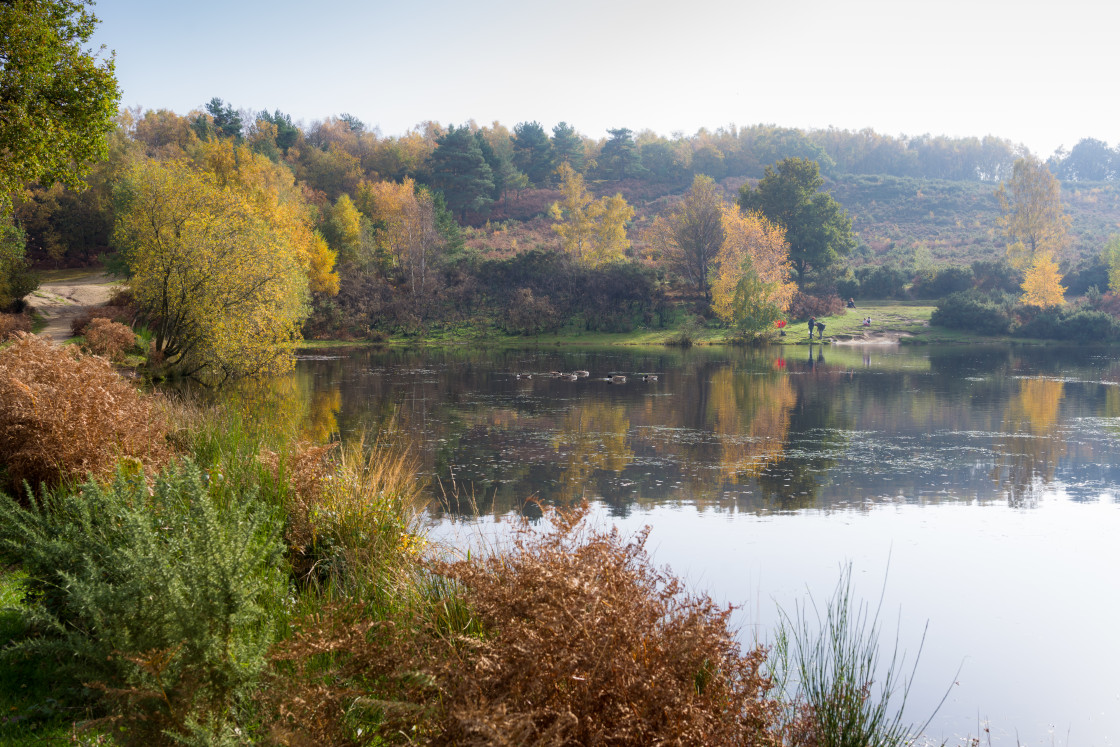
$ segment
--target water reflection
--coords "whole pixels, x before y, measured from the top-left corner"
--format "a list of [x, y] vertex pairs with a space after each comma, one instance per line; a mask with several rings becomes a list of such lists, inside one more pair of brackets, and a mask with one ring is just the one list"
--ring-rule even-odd
[[[247, 414], [285, 422], [311, 440], [394, 433], [417, 444], [435, 490], [474, 496], [469, 511], [502, 514], [533, 498], [560, 505], [585, 498], [600, 500], [617, 515], [662, 504], [687, 503], [703, 510], [772, 511], [859, 506], [880, 502], [1004, 501], [1013, 506], [1035, 506], [1040, 489], [1060, 485], [1076, 499], [1092, 500], [1118, 483], [1117, 422], [1120, 417], [1120, 365], [1100, 352], [1009, 348], [860, 348], [814, 345], [807, 348], [655, 350], [362, 350], [301, 360], [295, 372], [263, 389], [233, 394]], [[588, 377], [571, 380], [548, 373], [590, 370]], [[625, 384], [610, 383], [611, 374], [628, 376]]]

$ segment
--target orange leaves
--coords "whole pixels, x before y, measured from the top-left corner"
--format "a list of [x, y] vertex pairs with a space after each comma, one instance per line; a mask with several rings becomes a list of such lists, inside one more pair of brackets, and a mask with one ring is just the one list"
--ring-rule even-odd
[[724, 321], [747, 331], [759, 331], [773, 322], [773, 317], [787, 309], [796, 291], [796, 285], [790, 281], [791, 268], [788, 245], [782, 229], [759, 214], [744, 214], [735, 206], [724, 204], [722, 210], [724, 240], [714, 263], [711, 283], [713, 311]]

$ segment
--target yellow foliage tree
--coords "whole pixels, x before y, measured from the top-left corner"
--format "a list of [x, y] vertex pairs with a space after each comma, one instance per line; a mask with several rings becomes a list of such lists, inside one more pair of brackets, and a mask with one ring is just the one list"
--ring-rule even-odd
[[1067, 244], [1070, 219], [1064, 212], [1060, 200], [1060, 184], [1048, 168], [1036, 158], [1031, 156], [1015, 161], [1011, 178], [1001, 186], [996, 195], [1003, 214], [999, 222], [1007, 240], [1007, 252], [1009, 261], [1016, 269], [1025, 270], [1033, 265], [1041, 252], [1049, 252], [1052, 257], [1060, 257]]
[[558, 169], [562, 198], [551, 206], [550, 214], [555, 222], [551, 229], [560, 236], [562, 249], [578, 262], [593, 267], [622, 259], [630, 245], [625, 228], [634, 215], [633, 209], [620, 194], [595, 200], [585, 186], [583, 176], [574, 170], [569, 163], [563, 162]]
[[218, 174], [194, 169], [185, 161], [158, 162], [142, 161], [133, 166], [122, 184], [124, 204], [116, 219], [115, 240], [123, 248], [131, 273], [130, 286], [154, 331], [154, 345], [167, 364], [187, 376], [204, 377], [219, 382], [290, 369], [293, 350], [306, 309], [308, 278], [297, 236], [261, 212], [255, 195], [233, 183], [222, 184]]
[[1060, 306], [1064, 303], [1064, 293], [1066, 289], [1060, 283], [1062, 277], [1057, 264], [1049, 251], [1042, 251], [1037, 256], [1026, 274], [1022, 287], [1024, 294], [1021, 299], [1023, 304], [1046, 308]]
[[634, 211], [619, 192], [613, 196], [601, 198], [589, 207], [589, 216], [594, 225], [595, 241], [591, 254], [591, 264], [596, 266], [621, 260], [631, 245], [626, 232], [627, 225], [633, 217]]
[[309, 289], [313, 292], [334, 295], [339, 291], [339, 278], [334, 268], [338, 255], [312, 230], [309, 209], [291, 171], [286, 167], [229, 140], [213, 140], [200, 145], [193, 160], [200, 168], [213, 174], [219, 186], [237, 191], [250, 201], [258, 215], [291, 241], [309, 281]]
[[379, 227], [375, 230], [377, 255], [364, 257], [367, 266], [376, 262], [381, 258], [387, 258], [392, 267], [400, 272], [418, 311], [424, 312], [435, 291], [437, 265], [443, 241], [436, 224], [436, 208], [430, 193], [423, 189], [417, 190], [413, 179], [405, 178], [402, 183], [384, 182], [364, 182], [359, 192], [360, 209]]
[[796, 284], [790, 281], [792, 268], [789, 258], [789, 246], [780, 227], [756, 213], [744, 214], [735, 206], [724, 203], [722, 209], [723, 241], [714, 263], [711, 287], [713, 310], [720, 319], [746, 332], [757, 332], [769, 327], [788, 308], [796, 290]]
[[343, 261], [351, 263], [356, 262], [362, 250], [363, 229], [361, 215], [348, 194], [342, 194], [329, 210], [324, 229], [326, 241]]

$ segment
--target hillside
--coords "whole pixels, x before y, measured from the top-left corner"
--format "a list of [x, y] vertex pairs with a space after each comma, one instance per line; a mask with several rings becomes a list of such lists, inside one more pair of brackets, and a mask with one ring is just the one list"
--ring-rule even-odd
[[[853, 258], [856, 263], [875, 263], [893, 249], [925, 245], [936, 262], [960, 264], [1003, 256], [1003, 242], [998, 225], [1000, 211], [995, 195], [997, 187], [989, 183], [882, 176], [840, 176], [826, 185], [834, 197], [848, 210], [861, 243], [860, 256]], [[1072, 221], [1071, 229], [1072, 241], [1067, 259], [1073, 264], [1098, 254], [1110, 235], [1120, 231], [1120, 186], [1112, 182], [1090, 183], [1067, 183], [1062, 184], [1062, 202]]]
[[[998, 186], [986, 182], [945, 180], [884, 175], [843, 175], [827, 180], [825, 188], [848, 210], [860, 242], [852, 264], [878, 264], [892, 252], [903, 253], [925, 245], [934, 263], [969, 264], [976, 260], [994, 260], [1003, 256], [1003, 242], [998, 225], [1000, 211], [995, 195]], [[539, 189], [508, 196], [493, 210], [490, 221], [465, 231], [466, 244], [488, 255], [508, 255], [521, 250], [557, 244], [547, 216], [548, 205], [560, 197], [558, 190]], [[1067, 259], [1071, 267], [1086, 258], [1097, 256], [1109, 236], [1120, 231], [1120, 185], [1112, 182], [1067, 182], [1062, 185], [1062, 202], [1072, 221], [1072, 241]], [[676, 199], [688, 186], [655, 190], [647, 183], [622, 183], [601, 184], [596, 192], [621, 191], [636, 209], [631, 235], [636, 252], [645, 248], [641, 228]], [[745, 177], [728, 177], [719, 182], [727, 199], [734, 200]]]

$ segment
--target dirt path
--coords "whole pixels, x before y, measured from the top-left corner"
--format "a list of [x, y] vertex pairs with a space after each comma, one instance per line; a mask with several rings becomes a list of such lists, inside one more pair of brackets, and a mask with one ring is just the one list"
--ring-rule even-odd
[[83, 273], [67, 273], [62, 279], [45, 281], [34, 291], [25, 298], [26, 302], [40, 313], [47, 321], [46, 327], [40, 331], [40, 335], [49, 336], [58, 343], [73, 338], [70, 326], [73, 319], [92, 307], [103, 305], [109, 301], [112, 288], [120, 283], [103, 272], [91, 271]]

